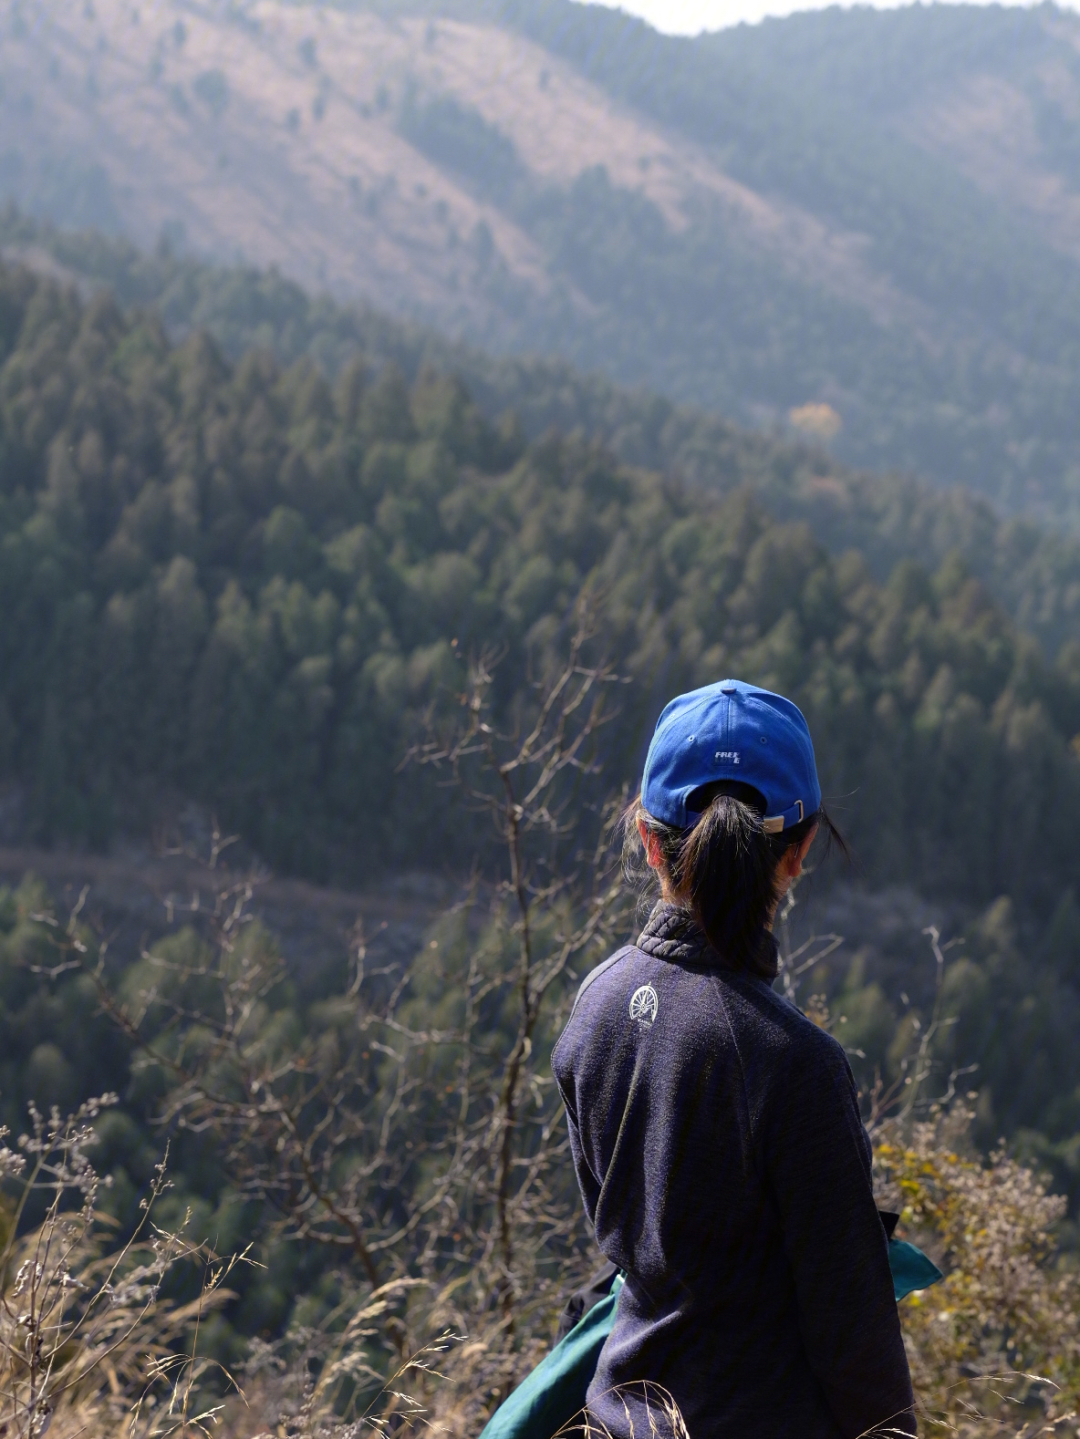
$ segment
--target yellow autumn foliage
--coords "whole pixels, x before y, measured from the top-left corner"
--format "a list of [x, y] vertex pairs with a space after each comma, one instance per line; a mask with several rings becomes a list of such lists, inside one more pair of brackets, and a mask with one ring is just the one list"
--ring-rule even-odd
[[1074, 1435], [1080, 1395], [1080, 1271], [1071, 1258], [1060, 1254], [1054, 1233], [1065, 1212], [1065, 1199], [1048, 1193], [1038, 1176], [999, 1149], [983, 1162], [966, 1141], [971, 1115], [954, 1111], [911, 1126], [903, 1133], [886, 1125], [876, 1139], [875, 1154], [883, 1207], [901, 1209], [900, 1232], [931, 1254], [946, 1273], [944, 1281], [901, 1302], [901, 1314], [920, 1414], [921, 1432], [978, 1436]]

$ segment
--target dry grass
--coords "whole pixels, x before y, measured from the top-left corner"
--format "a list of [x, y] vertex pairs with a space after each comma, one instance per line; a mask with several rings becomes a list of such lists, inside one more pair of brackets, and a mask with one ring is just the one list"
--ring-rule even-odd
[[[104, 1181], [93, 1168], [94, 1122], [110, 1095], [65, 1118], [32, 1113], [31, 1129], [15, 1144], [0, 1143], [0, 1170], [5, 1186], [0, 1273], [0, 1435], [12, 1439], [176, 1436], [215, 1433], [224, 1439], [340, 1439], [413, 1430], [466, 1436], [478, 1433], [493, 1403], [541, 1356], [547, 1346], [550, 1310], [517, 1310], [514, 1340], [500, 1307], [479, 1313], [451, 1283], [436, 1291], [428, 1280], [402, 1276], [329, 1315], [318, 1329], [294, 1329], [275, 1345], [254, 1341], [236, 1380], [199, 1355], [199, 1328], [204, 1315], [230, 1298], [226, 1280], [236, 1260], [220, 1260], [190, 1238], [157, 1228], [153, 1211], [168, 1182], [162, 1165], [144, 1202], [139, 1230], [118, 1249], [110, 1244], [113, 1226], [98, 1204]], [[901, 1308], [924, 1434], [954, 1434], [963, 1439], [1029, 1439], [1048, 1434], [1076, 1436], [1080, 1381], [1080, 1272], [1058, 1254], [1053, 1233], [1065, 1207], [1032, 1173], [1001, 1152], [982, 1163], [969, 1148], [969, 1113], [955, 1106], [914, 1124], [883, 1126], [875, 1143], [884, 1198], [903, 1211], [903, 1226], [949, 1271], [943, 1284], [905, 1300]], [[431, 1340], [386, 1365], [386, 1321], [401, 1314], [413, 1333], [426, 1326]], [[193, 1302], [178, 1305], [163, 1296], [162, 1286], [176, 1266], [195, 1263], [201, 1268], [201, 1291]], [[669, 1395], [649, 1390], [649, 1435], [684, 1436], [686, 1431]], [[584, 1417], [563, 1432], [602, 1439]]]
[[[44, 1116], [31, 1108], [31, 1128], [13, 1147], [0, 1143], [0, 1175], [4, 1179], [3, 1246], [0, 1255], [0, 1434], [6, 1439], [40, 1439], [47, 1431], [58, 1438], [126, 1434], [133, 1437], [205, 1433], [221, 1408], [219, 1402], [204, 1402], [205, 1380], [217, 1367], [198, 1357], [198, 1330], [203, 1316], [232, 1297], [225, 1282], [236, 1260], [222, 1261], [181, 1234], [157, 1228], [152, 1215], [167, 1183], [164, 1163], [159, 1166], [134, 1233], [119, 1249], [110, 1249], [114, 1226], [98, 1205], [103, 1181], [89, 1160], [95, 1141], [94, 1120], [116, 1097], [107, 1095], [83, 1105], [72, 1117]], [[188, 1304], [173, 1304], [161, 1296], [161, 1284], [178, 1265], [197, 1263], [203, 1276], [198, 1297]]]

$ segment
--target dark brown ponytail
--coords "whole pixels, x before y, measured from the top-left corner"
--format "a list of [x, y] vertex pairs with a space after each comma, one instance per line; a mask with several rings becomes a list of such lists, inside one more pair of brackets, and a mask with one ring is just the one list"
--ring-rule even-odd
[[713, 946], [733, 964], [751, 969], [777, 901], [776, 869], [786, 851], [800, 844], [819, 824], [847, 855], [847, 846], [823, 808], [780, 833], [767, 833], [763, 826], [766, 802], [758, 791], [740, 782], [721, 782], [691, 795], [686, 807], [701, 812], [698, 822], [685, 832], [658, 821], [637, 801], [624, 816], [624, 866], [630, 879], [641, 878], [641, 847], [636, 825], [640, 819], [659, 843], [662, 876], [681, 903], [692, 912]]

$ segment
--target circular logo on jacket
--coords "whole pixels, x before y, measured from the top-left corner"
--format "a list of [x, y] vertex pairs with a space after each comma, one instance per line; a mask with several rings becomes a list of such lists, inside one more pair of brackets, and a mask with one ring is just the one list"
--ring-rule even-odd
[[630, 1001], [629, 1012], [631, 1019], [639, 1022], [650, 1028], [657, 1017], [658, 1009], [658, 997], [654, 988], [647, 984], [638, 988], [634, 993]]

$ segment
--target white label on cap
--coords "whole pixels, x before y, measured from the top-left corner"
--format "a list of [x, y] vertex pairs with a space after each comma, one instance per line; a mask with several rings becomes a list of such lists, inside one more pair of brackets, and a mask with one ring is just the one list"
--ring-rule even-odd
[[735, 751], [717, 751], [714, 756], [715, 761], [720, 762], [729, 762], [735, 765], [739, 765], [741, 761], [740, 756], [741, 752]]

